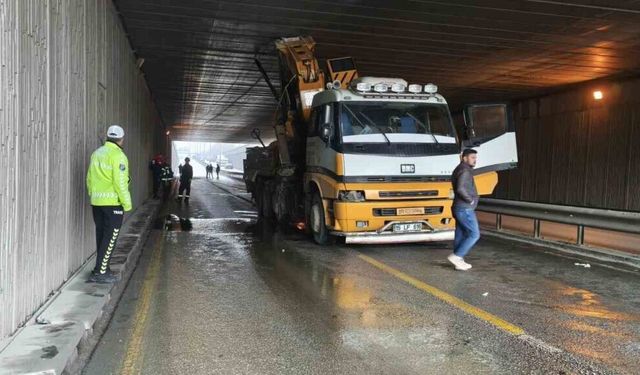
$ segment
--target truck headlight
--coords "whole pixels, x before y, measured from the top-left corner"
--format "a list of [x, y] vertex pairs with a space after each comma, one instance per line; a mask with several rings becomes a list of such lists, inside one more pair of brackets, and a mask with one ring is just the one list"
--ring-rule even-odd
[[455, 194], [453, 189], [450, 189], [449, 192], [449, 196], [448, 194], [449, 199], [453, 199], [455, 198]]
[[338, 199], [342, 201], [356, 202], [360, 202], [365, 201], [365, 196], [364, 191], [339, 191], [338, 195]]

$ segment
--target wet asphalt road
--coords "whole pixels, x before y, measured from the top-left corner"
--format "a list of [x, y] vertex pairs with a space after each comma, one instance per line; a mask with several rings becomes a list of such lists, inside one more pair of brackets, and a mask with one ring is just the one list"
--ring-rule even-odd
[[[638, 272], [608, 268], [592, 263], [590, 269], [573, 265], [577, 260], [518, 243], [484, 237], [467, 260], [475, 266], [470, 272], [456, 272], [443, 260], [450, 251], [449, 244], [320, 248], [300, 234], [282, 234], [256, 222], [256, 213], [249, 203], [203, 180], [195, 180], [190, 205], [168, 204], [165, 213], [191, 218], [192, 230], [155, 230], [108, 329], [85, 370], [86, 374], [132, 373], [159, 374], [503, 374], [640, 373], [640, 285]], [[463, 309], [409, 284], [404, 277], [416, 279], [524, 330], [527, 335], [514, 335]], [[382, 271], [363, 260], [362, 254], [400, 272], [402, 276]]]

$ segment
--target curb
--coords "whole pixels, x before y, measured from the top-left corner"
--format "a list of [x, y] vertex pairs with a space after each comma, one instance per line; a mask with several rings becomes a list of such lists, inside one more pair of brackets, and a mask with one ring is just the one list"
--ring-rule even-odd
[[133, 213], [123, 226], [121, 235], [112, 257], [111, 267], [114, 272], [119, 273], [120, 279], [116, 284], [101, 284], [87, 283], [86, 280], [93, 266], [95, 255], [89, 258], [61, 287], [36, 315], [33, 324], [24, 327], [0, 353], [0, 374], [76, 374], [81, 372], [108, 324], [114, 310], [136, 266], [152, 226], [161, 206], [159, 201], [148, 200]]

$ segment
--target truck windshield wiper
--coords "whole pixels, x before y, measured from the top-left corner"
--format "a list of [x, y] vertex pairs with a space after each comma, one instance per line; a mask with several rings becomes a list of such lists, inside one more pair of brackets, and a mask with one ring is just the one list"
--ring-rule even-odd
[[391, 145], [391, 141], [390, 140], [382, 128], [378, 127], [371, 119], [362, 112], [359, 112], [360, 115], [364, 117], [367, 121], [377, 129], [379, 130], [386, 140], [388, 145], [390, 146]]
[[439, 144], [439, 142], [436, 137], [431, 130], [430, 127], [428, 127], [422, 122], [417, 118], [410, 113], [408, 112], [404, 113], [409, 116], [422, 126], [433, 138], [436, 144]]

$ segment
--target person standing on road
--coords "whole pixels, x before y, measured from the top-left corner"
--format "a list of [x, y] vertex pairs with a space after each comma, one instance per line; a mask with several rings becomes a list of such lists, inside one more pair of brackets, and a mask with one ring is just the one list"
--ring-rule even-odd
[[464, 261], [464, 258], [480, 238], [480, 234], [479, 225], [475, 213], [479, 198], [472, 173], [477, 161], [477, 151], [470, 149], [465, 149], [462, 154], [462, 161], [455, 169], [452, 174], [452, 183], [455, 196], [452, 209], [456, 224], [453, 254], [448, 256], [448, 260], [454, 265], [456, 270], [468, 270], [472, 268], [471, 264]]
[[161, 177], [163, 192], [163, 198], [165, 201], [171, 198], [173, 190], [174, 178], [174, 174], [169, 164], [163, 161], [161, 165]]
[[185, 163], [182, 167], [180, 178], [180, 184], [178, 196], [178, 201], [180, 201], [184, 198], [186, 203], [188, 203], [190, 196], [191, 185], [191, 181], [193, 177], [193, 170], [190, 164], [190, 158], [186, 157], [185, 159]]
[[153, 198], [158, 200], [159, 196], [159, 191], [161, 183], [162, 165], [164, 163], [162, 154], [158, 154], [151, 160], [149, 164], [149, 168], [152, 172], [153, 186]]
[[217, 164], [216, 167], [216, 173], [217, 177], [216, 177], [219, 181], [219, 177], [220, 171], [221, 169], [219, 164]]
[[106, 283], [113, 283], [118, 279], [111, 271], [109, 265], [111, 255], [116, 243], [123, 220], [124, 212], [132, 210], [132, 202], [129, 190], [129, 169], [128, 160], [122, 148], [124, 140], [124, 130], [119, 125], [113, 125], [108, 128], [107, 135], [107, 140], [104, 145], [94, 151], [91, 157], [86, 179], [87, 188], [91, 204], [96, 233], [96, 245], [97, 251], [95, 267], [88, 280], [89, 282]]

